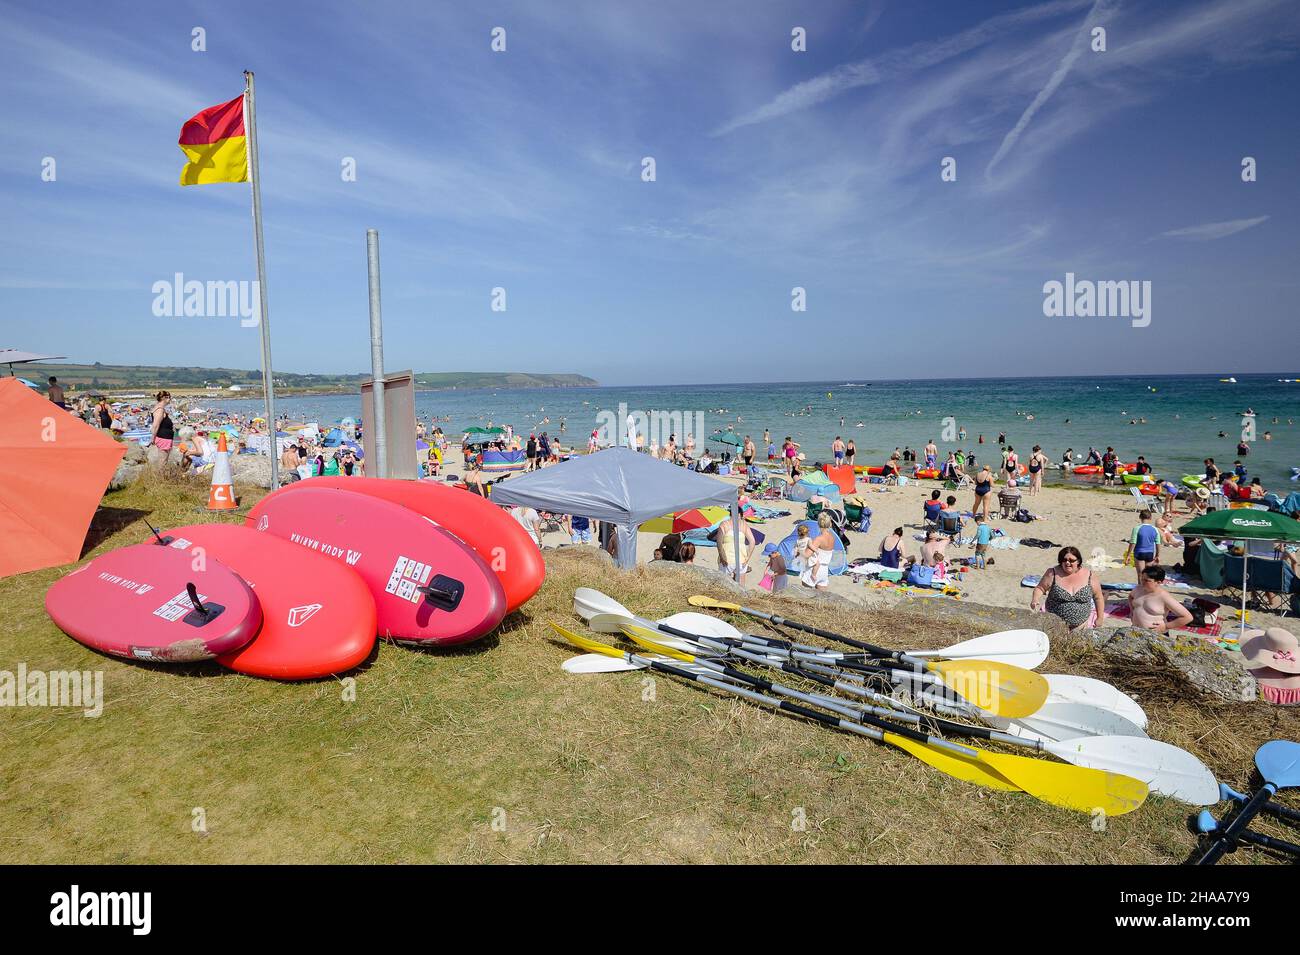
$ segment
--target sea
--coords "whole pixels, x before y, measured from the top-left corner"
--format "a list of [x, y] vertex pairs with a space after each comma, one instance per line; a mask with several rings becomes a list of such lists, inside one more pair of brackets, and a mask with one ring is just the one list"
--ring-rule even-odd
[[[509, 424], [520, 433], [547, 431], [567, 445], [584, 447], [593, 428], [612, 435], [612, 422], [626, 420], [627, 412], [658, 413], [653, 420], [675, 430], [679, 445], [689, 430], [698, 442], [721, 433], [752, 436], [763, 459], [762, 435], [767, 428], [778, 446], [787, 435], [799, 442], [809, 461], [830, 460], [833, 438], [854, 439], [859, 464], [881, 464], [896, 447], [920, 451], [930, 439], [944, 452], [959, 448], [997, 464], [1000, 432], [1024, 460], [1037, 443], [1055, 464], [1069, 447], [1080, 461], [1090, 448], [1114, 447], [1124, 462], [1143, 454], [1162, 478], [1203, 472], [1203, 458], [1212, 457], [1221, 468], [1231, 467], [1244, 434], [1251, 449], [1242, 464], [1270, 490], [1300, 489], [1289, 481], [1300, 460], [1300, 374], [1293, 372], [1235, 376], [1235, 383], [1211, 376], [1021, 378], [619, 386], [425, 391], [417, 394], [416, 414], [423, 419], [450, 417], [439, 425], [454, 441], [466, 427]], [[361, 415], [360, 395], [294, 395], [276, 400], [277, 415], [328, 426]], [[204, 407], [255, 415], [264, 409], [262, 399], [203, 400]]]

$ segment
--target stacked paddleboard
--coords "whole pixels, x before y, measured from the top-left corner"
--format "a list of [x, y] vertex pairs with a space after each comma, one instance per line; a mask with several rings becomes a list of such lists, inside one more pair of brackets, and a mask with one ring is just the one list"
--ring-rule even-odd
[[63, 631], [91, 648], [123, 658], [163, 663], [187, 663], [211, 659], [242, 674], [284, 680], [313, 679], [351, 670], [372, 654], [377, 638], [413, 646], [453, 646], [483, 638], [538, 591], [545, 575], [541, 554], [521, 526], [497, 506], [468, 492], [426, 483], [356, 477], [300, 481], [267, 496], [249, 514], [244, 525], [205, 524], [174, 528], [149, 543], [130, 546], [102, 555], [55, 583], [46, 595], [46, 611]]

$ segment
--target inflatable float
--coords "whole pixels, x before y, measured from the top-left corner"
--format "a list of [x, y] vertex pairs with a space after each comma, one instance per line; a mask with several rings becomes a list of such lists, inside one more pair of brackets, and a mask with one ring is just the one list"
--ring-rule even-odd
[[247, 526], [321, 554], [352, 569], [366, 584], [375, 603], [378, 636], [399, 642], [422, 645], [452, 645], [473, 641], [494, 630], [506, 613], [506, 600], [500, 581], [480, 555], [448, 531], [406, 507], [368, 495], [318, 486], [272, 494], [258, 502], [246, 519]]
[[170, 546], [194, 557], [205, 555], [231, 568], [251, 585], [263, 610], [263, 626], [248, 645], [216, 657], [219, 664], [246, 675], [284, 680], [302, 680], [326, 677], [355, 668], [367, 658], [376, 644], [376, 606], [363, 580], [345, 565], [281, 539], [238, 525], [212, 523], [174, 528], [163, 536]]
[[539, 548], [524, 527], [500, 507], [472, 492], [434, 482], [342, 476], [314, 478], [288, 485], [268, 497], [294, 493], [307, 488], [328, 488], [366, 495], [400, 505], [444, 528], [474, 549], [497, 575], [505, 594], [508, 613], [517, 609], [540, 590], [545, 576], [545, 565]]
[[935, 468], [919, 468], [914, 473], [914, 477], [928, 479], [937, 479], [939, 476], [939, 470]]
[[252, 641], [262, 623], [262, 610], [252, 588], [234, 572], [215, 559], [197, 562], [183, 551], [154, 544], [136, 544], [104, 554], [55, 582], [46, 593], [45, 611], [65, 633], [90, 648], [124, 659], [169, 663], [185, 663], [207, 660], [238, 649]]

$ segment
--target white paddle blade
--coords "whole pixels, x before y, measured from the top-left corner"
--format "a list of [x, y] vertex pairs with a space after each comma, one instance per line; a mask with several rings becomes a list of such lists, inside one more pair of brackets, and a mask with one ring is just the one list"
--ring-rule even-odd
[[1049, 701], [1054, 700], [1087, 704], [1114, 711], [1142, 729], [1147, 727], [1147, 716], [1136, 701], [1109, 683], [1088, 677], [1048, 673], [1045, 677], [1049, 685]]
[[1050, 698], [1031, 716], [1007, 721], [1006, 732], [1030, 738], [1057, 742], [1092, 736], [1128, 736], [1146, 738], [1145, 732], [1135, 724], [1111, 710], [1085, 704], [1054, 700]]
[[585, 621], [598, 614], [607, 613], [620, 614], [624, 616], [632, 616], [630, 612], [617, 601], [594, 589], [585, 587], [574, 590], [574, 612]]
[[920, 657], [942, 657], [952, 659], [981, 659], [1018, 666], [1032, 671], [1045, 660], [1050, 651], [1049, 638], [1044, 632], [1030, 629], [1021, 629], [995, 633], [977, 637], [939, 650], [919, 650], [907, 651], [910, 655]]
[[1196, 806], [1213, 805], [1219, 801], [1218, 784], [1210, 770], [1192, 754], [1178, 747], [1157, 740], [1118, 736], [1076, 738], [1066, 742], [1047, 744], [1046, 750], [1073, 764], [1122, 774], [1146, 782], [1151, 791]]
[[591, 674], [625, 672], [642, 669], [640, 665], [631, 663], [622, 659], [596, 653], [588, 653], [567, 659], [562, 664], [562, 669], [566, 672], [572, 674]]
[[745, 635], [731, 624], [710, 615], [689, 611], [676, 613], [668, 617], [660, 619], [658, 623], [695, 634], [716, 638], [739, 638]]
[[629, 615], [614, 613], [597, 613], [586, 619], [588, 627], [595, 632], [605, 634], [621, 634], [623, 625], [636, 619]]

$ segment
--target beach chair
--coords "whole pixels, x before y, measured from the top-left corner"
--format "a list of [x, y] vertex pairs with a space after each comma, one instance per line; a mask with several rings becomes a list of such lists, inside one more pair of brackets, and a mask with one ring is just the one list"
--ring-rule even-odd
[[1001, 490], [998, 496], [1000, 512], [1000, 517], [1004, 519], [1008, 518], [1013, 515], [1019, 509], [1022, 498], [1020, 494], [1011, 494], [1006, 490]]
[[1138, 507], [1138, 511], [1149, 510], [1153, 514], [1159, 514], [1164, 512], [1164, 505], [1158, 496], [1153, 496], [1143, 495], [1137, 486], [1129, 486], [1128, 489]]
[[954, 543], [961, 534], [964, 524], [960, 514], [953, 512], [942, 512], [939, 517], [937, 530]]
[[1245, 559], [1228, 553], [1224, 557], [1224, 585], [1235, 602], [1240, 601], [1244, 588], [1247, 597], [1255, 606], [1285, 616], [1290, 610], [1285, 600], [1280, 600], [1280, 607], [1264, 601], [1263, 596], [1280, 598], [1288, 592], [1291, 582], [1288, 578], [1288, 569], [1281, 559], [1253, 558], [1249, 564], [1249, 578], [1244, 580]]

